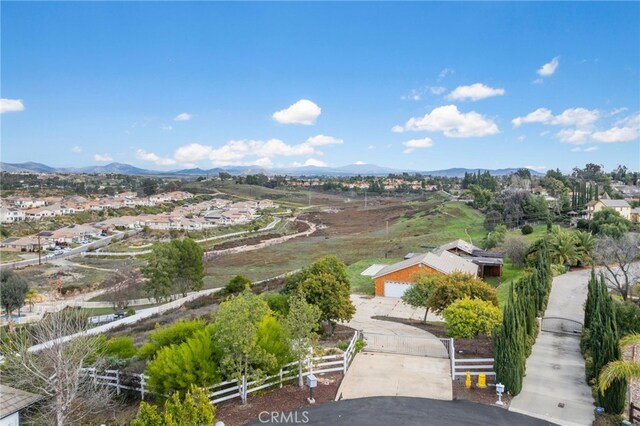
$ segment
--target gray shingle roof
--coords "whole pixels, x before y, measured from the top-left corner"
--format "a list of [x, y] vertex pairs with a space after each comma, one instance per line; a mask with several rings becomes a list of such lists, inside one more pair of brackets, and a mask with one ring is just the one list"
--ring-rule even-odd
[[613, 208], [630, 207], [630, 205], [624, 200], [612, 199], [601, 199], [600, 201], [602, 202], [604, 206]]
[[3, 418], [21, 410], [29, 406], [43, 398], [42, 396], [34, 394], [7, 386], [0, 384], [0, 418]]
[[451, 253], [446, 250], [438, 253], [430, 253], [422, 254], [386, 267], [380, 270], [373, 278], [376, 278], [419, 264], [427, 266], [445, 274], [450, 274], [457, 271], [474, 275], [477, 275], [478, 269], [477, 265], [461, 257]]

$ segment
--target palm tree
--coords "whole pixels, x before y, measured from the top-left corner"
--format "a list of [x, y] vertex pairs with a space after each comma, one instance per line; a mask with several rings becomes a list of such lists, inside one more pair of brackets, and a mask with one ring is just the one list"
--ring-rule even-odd
[[589, 232], [582, 231], [578, 231], [573, 234], [575, 242], [576, 252], [576, 260], [581, 264], [590, 264], [592, 261], [591, 253], [595, 246], [596, 242], [594, 236]]
[[[603, 392], [610, 387], [614, 380], [621, 380], [640, 379], [640, 363], [636, 362], [633, 358], [630, 361], [618, 360], [607, 363], [600, 373], [598, 380], [598, 386], [601, 392]], [[634, 345], [640, 345], [640, 334], [636, 333], [632, 333], [624, 337], [620, 340], [620, 344], [621, 348]]]
[[574, 237], [573, 237], [572, 233], [562, 229], [558, 226], [554, 226], [549, 236], [549, 249], [552, 261], [553, 264], [570, 265], [575, 261], [577, 257]]

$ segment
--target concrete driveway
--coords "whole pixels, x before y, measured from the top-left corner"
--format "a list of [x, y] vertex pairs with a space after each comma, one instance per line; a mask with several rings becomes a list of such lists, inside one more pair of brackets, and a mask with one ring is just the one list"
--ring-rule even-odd
[[[509, 410], [551, 421], [561, 425], [591, 425], [594, 419], [594, 401], [585, 379], [585, 366], [579, 347], [579, 336], [563, 335], [544, 332], [540, 332], [526, 364], [526, 375], [524, 379], [522, 392], [511, 401]], [[545, 316], [569, 318], [582, 323], [584, 318], [583, 305], [587, 295], [587, 285], [590, 274], [589, 270], [570, 272], [554, 279], [549, 301]]]
[[[408, 396], [449, 400], [452, 399], [452, 386], [449, 361], [446, 348], [440, 340], [431, 333], [409, 325], [395, 322], [374, 319], [373, 316], [383, 316], [418, 319], [423, 320], [425, 310], [416, 310], [404, 304], [400, 299], [383, 297], [369, 298], [355, 295], [351, 297], [356, 309], [355, 315], [347, 325], [362, 331], [367, 345], [362, 353], [357, 354], [341, 384], [336, 398], [350, 399], [374, 396]], [[430, 356], [421, 356], [417, 354], [429, 354]]]

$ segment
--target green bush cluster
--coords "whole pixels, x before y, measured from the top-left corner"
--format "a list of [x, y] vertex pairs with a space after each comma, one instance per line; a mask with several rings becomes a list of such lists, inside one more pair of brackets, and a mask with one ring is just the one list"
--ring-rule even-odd
[[139, 357], [142, 359], [151, 359], [161, 348], [174, 344], [179, 344], [185, 341], [189, 338], [196, 332], [204, 329], [206, 325], [204, 321], [200, 320], [194, 320], [188, 321], [179, 321], [166, 327], [158, 328], [151, 333], [149, 337], [149, 341], [142, 346], [139, 351]]
[[521, 230], [522, 235], [528, 235], [533, 233], [533, 228], [532, 226], [527, 224], [522, 227]]

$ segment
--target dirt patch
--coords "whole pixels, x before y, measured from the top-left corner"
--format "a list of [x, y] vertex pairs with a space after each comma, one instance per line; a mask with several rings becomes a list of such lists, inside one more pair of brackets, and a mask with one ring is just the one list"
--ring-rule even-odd
[[[492, 341], [488, 336], [480, 335], [475, 338], [469, 339], [457, 338], [453, 340], [457, 358], [493, 358], [493, 346]], [[450, 337], [446, 334], [445, 324], [438, 322], [428, 322], [426, 323], [419, 321], [407, 319], [379, 316], [381, 317], [372, 317], [375, 319], [397, 322], [413, 326], [424, 330], [440, 338]]]
[[[270, 412], [286, 412], [311, 407], [306, 398], [310, 395], [307, 387], [301, 388], [294, 384], [290, 384], [280, 389], [268, 390], [263, 394], [254, 396], [250, 394], [247, 404], [243, 406], [238, 400], [218, 405], [216, 409], [216, 419], [224, 422], [226, 426], [240, 426], [259, 419], [259, 416], [266, 419]], [[342, 374], [328, 374], [326, 375], [318, 375], [318, 386], [314, 390], [315, 405], [334, 400], [338, 389], [343, 377]]]
[[[468, 400], [476, 403], [480, 403], [488, 405], [494, 405], [498, 398], [495, 391], [495, 386], [488, 380], [488, 385], [485, 389], [477, 387], [477, 377], [473, 376], [472, 379], [472, 387], [468, 389], [465, 387], [465, 378], [458, 378], [452, 382], [453, 388], [453, 400]], [[506, 394], [502, 396], [502, 401], [505, 403], [504, 408], [508, 408], [511, 400], [511, 397]]]

